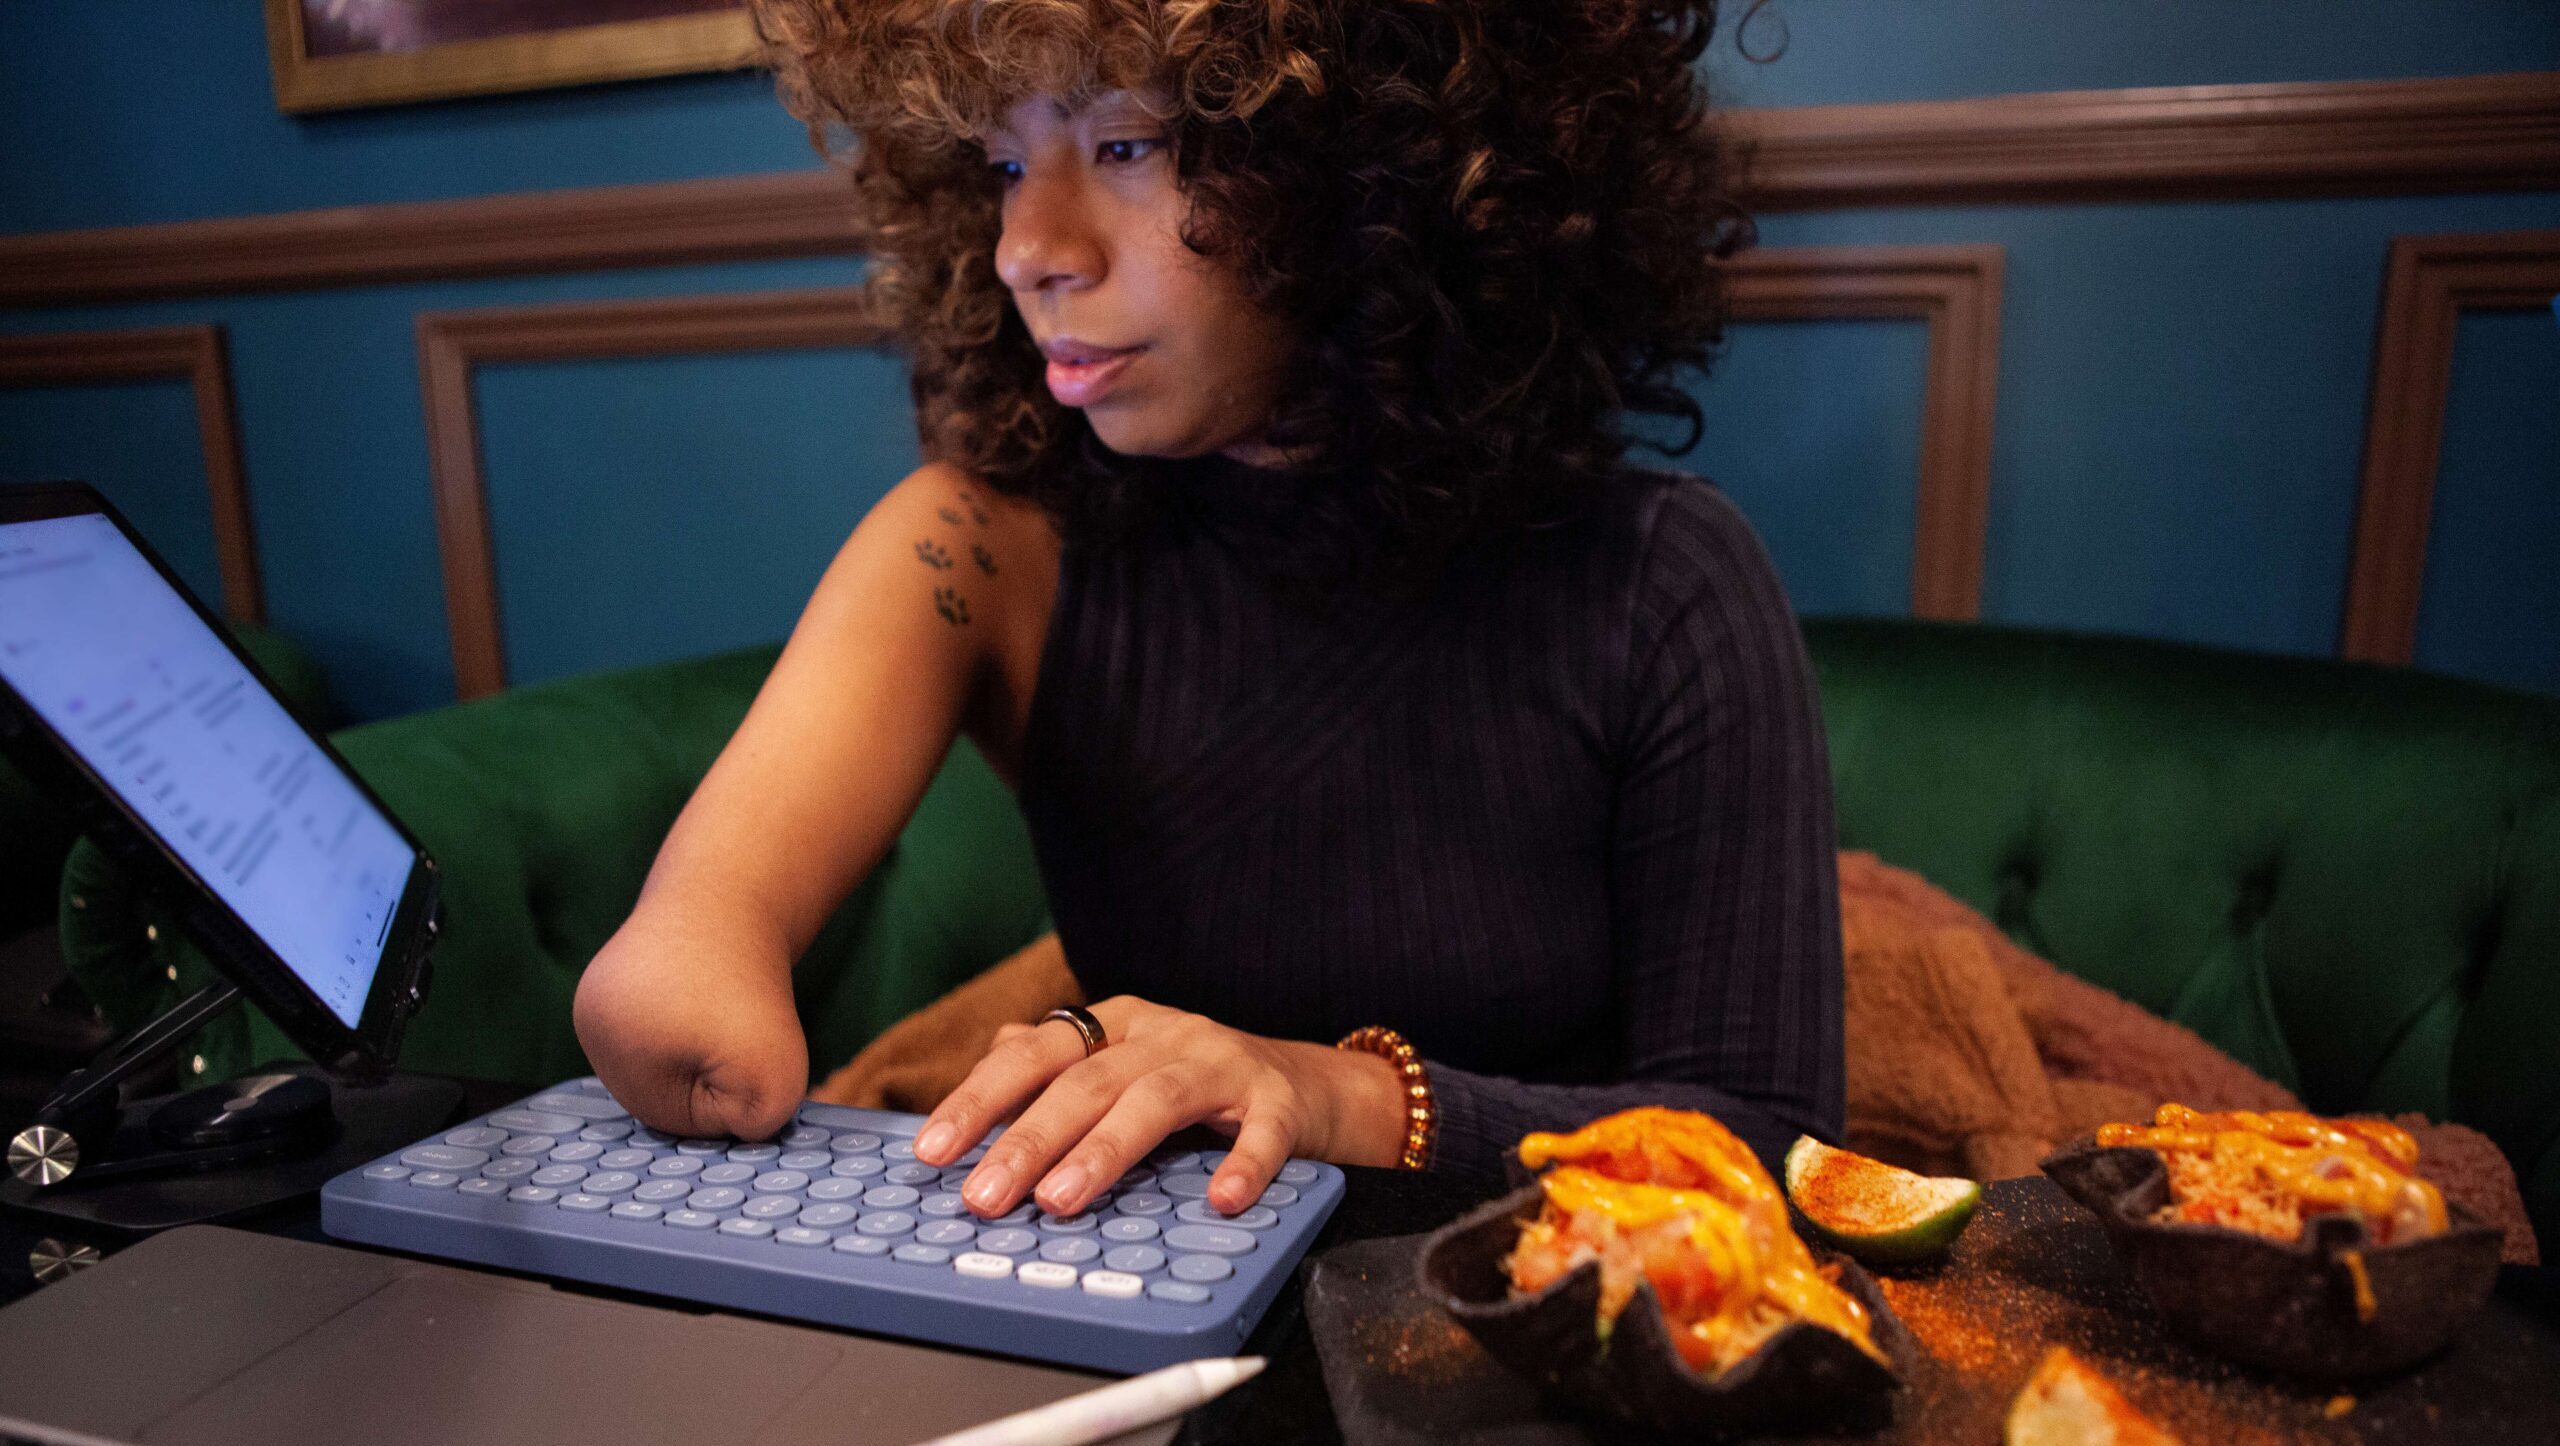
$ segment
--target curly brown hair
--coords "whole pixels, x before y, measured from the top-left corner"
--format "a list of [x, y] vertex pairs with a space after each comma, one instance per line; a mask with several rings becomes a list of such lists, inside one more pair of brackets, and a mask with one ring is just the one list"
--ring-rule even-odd
[[1002, 194], [977, 140], [1023, 95], [1127, 89], [1161, 107], [1190, 212], [1184, 243], [1233, 269], [1249, 299], [1283, 319], [1297, 340], [1268, 437], [1308, 478], [1309, 521], [1373, 562], [1430, 562], [1480, 532], [1549, 515], [1621, 462], [1630, 412], [1686, 421], [1672, 456], [1694, 447], [1703, 420], [1678, 373], [1707, 367], [1724, 331], [1725, 295], [1716, 261], [1751, 243], [1695, 65], [1716, 29], [1715, 0], [754, 0], [787, 106], [851, 173], [873, 258], [872, 295], [911, 348], [913, 396], [926, 452], [1040, 504], [1072, 535], [1143, 516], [1155, 470], [1111, 451], [1043, 386], [1043, 362], [993, 266]]

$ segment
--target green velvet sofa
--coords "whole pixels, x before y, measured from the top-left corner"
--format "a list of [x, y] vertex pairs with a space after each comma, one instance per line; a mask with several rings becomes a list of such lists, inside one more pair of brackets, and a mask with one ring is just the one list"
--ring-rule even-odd
[[[2040, 955], [2192, 1028], [2325, 1111], [2414, 1109], [2483, 1129], [2514, 1160], [2539, 1233], [2560, 1241], [2560, 828], [2560, 703], [2399, 670], [2114, 639], [1910, 622], [1815, 621], [1806, 630], [1822, 681], [1845, 848], [1868, 848], [1967, 899]], [[408, 1036], [408, 1065], [534, 1083], [583, 1071], [568, 1008], [578, 972], [630, 906], [659, 839], [745, 708], [773, 655], [765, 650], [562, 683], [347, 731], [339, 746], [444, 863], [448, 917], [432, 997]], [[1007, 792], [966, 744], [956, 750], [890, 859], [833, 920], [797, 973], [816, 1066], [841, 1062], [882, 1026], [1036, 936], [1046, 923], [1033, 857]], [[119, 1019], [136, 1018], [190, 986], [202, 966], [85, 846], [64, 876], [65, 942], [84, 981]], [[221, 1020], [196, 1047], [208, 1078], [287, 1050], [262, 1019]]]

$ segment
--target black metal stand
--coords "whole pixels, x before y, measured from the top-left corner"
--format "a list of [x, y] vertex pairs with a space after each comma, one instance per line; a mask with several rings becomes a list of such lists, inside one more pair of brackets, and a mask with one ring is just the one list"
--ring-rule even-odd
[[88, 1165], [92, 1170], [108, 1158], [120, 1122], [120, 1083], [177, 1046], [183, 1039], [240, 1001], [240, 990], [225, 980], [205, 986], [115, 1044], [91, 1064], [68, 1074], [29, 1124], [9, 1140], [6, 1159], [10, 1174], [26, 1185], [44, 1189], [61, 1184]]

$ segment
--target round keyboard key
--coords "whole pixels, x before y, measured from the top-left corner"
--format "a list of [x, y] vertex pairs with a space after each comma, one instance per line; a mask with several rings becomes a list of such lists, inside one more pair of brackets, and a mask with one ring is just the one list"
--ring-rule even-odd
[[625, 1120], [629, 1115], [609, 1095], [576, 1089], [562, 1089], [544, 1093], [526, 1101], [526, 1108], [571, 1116], [589, 1122]]
[[855, 1155], [838, 1159], [830, 1168], [830, 1173], [835, 1176], [854, 1179], [866, 1179], [880, 1175], [887, 1167], [886, 1162], [876, 1155]]
[[914, 1160], [913, 1140], [902, 1138], [888, 1140], [882, 1147], [881, 1154], [892, 1162]]
[[886, 1170], [884, 1178], [893, 1185], [916, 1186], [939, 1182], [943, 1172], [932, 1166], [913, 1161], [892, 1166]]
[[1175, 1208], [1175, 1200], [1159, 1193], [1141, 1191], [1122, 1196], [1116, 1203], [1119, 1210], [1124, 1216], [1147, 1217], [1166, 1214]]
[[947, 1247], [912, 1242], [898, 1245], [892, 1252], [893, 1258], [905, 1264], [934, 1266], [946, 1264], [952, 1259], [952, 1253]]
[[748, 1218], [767, 1220], [795, 1217], [801, 1212], [801, 1202], [791, 1195], [767, 1194], [753, 1197], [744, 1204], [741, 1212]]
[[594, 1173], [586, 1177], [581, 1189], [587, 1193], [611, 1197], [625, 1193], [633, 1189], [639, 1182], [639, 1177], [631, 1172], [606, 1170]]
[[613, 1202], [606, 1197], [582, 1192], [573, 1192], [562, 1196], [557, 1204], [560, 1209], [577, 1213], [596, 1213], [608, 1210]]
[[890, 1248], [889, 1242], [881, 1238], [854, 1234], [838, 1236], [833, 1245], [835, 1251], [856, 1256], [875, 1257], [887, 1254]]
[[810, 1150], [826, 1146], [830, 1139], [830, 1132], [822, 1127], [809, 1124], [798, 1124], [780, 1136], [780, 1147], [790, 1150]]
[[1202, 1151], [1198, 1157], [1197, 1167], [1201, 1172], [1213, 1174], [1228, 1158], [1229, 1152], [1224, 1150]]
[[1266, 1187], [1257, 1201], [1262, 1206], [1274, 1209], [1284, 1208], [1295, 1203], [1299, 1198], [1299, 1191], [1286, 1184], [1275, 1183]]
[[1178, 1151], [1160, 1156], [1153, 1161], [1153, 1167], [1161, 1174], [1196, 1170], [1200, 1157], [1196, 1152]]
[[1176, 1218], [1187, 1223], [1221, 1226], [1254, 1231], [1266, 1230], [1278, 1222], [1277, 1213], [1265, 1206], [1253, 1205], [1231, 1216], [1222, 1214], [1205, 1201], [1186, 1201], [1176, 1209]]
[[1026, 1284], [1050, 1289], [1064, 1289], [1075, 1285], [1080, 1273], [1072, 1266], [1050, 1261], [1030, 1261], [1016, 1268], [1016, 1278]]
[[976, 1239], [977, 1227], [967, 1220], [945, 1218], [926, 1221], [918, 1227], [914, 1238], [926, 1244], [949, 1247], [965, 1246]]
[[807, 1172], [822, 1170], [830, 1165], [832, 1157], [823, 1151], [802, 1149], [784, 1153], [776, 1162], [779, 1168]]
[[710, 1213], [686, 1209], [676, 1209], [668, 1212], [661, 1220], [664, 1225], [674, 1228], [690, 1230], [703, 1230], [715, 1227], [719, 1222], [719, 1217]]
[[526, 1108], [514, 1108], [494, 1113], [487, 1117], [485, 1124], [514, 1132], [557, 1135], [573, 1134], [588, 1122], [569, 1115]]
[[699, 1157], [724, 1155], [732, 1143], [727, 1140], [700, 1138], [689, 1138], [677, 1142], [676, 1148], [681, 1154]]
[[654, 1161], [651, 1152], [639, 1149], [627, 1148], [609, 1151], [598, 1158], [597, 1164], [600, 1169], [619, 1171], [635, 1171], [645, 1169]]
[[535, 1171], [529, 1178], [529, 1183], [536, 1186], [551, 1187], [562, 1187], [576, 1184], [584, 1180], [588, 1172], [583, 1166], [574, 1164], [548, 1165]]
[[1010, 1277], [1015, 1267], [1015, 1262], [1007, 1256], [978, 1251], [959, 1254], [953, 1261], [954, 1270], [961, 1275], [984, 1279], [1002, 1279]]
[[712, 1212], [733, 1208], [740, 1204], [745, 1197], [744, 1191], [732, 1186], [712, 1186], [695, 1190], [687, 1199], [687, 1208], [695, 1211]]
[[1080, 1236], [1071, 1236], [1046, 1241], [1040, 1249], [1041, 1259], [1061, 1263], [1079, 1265], [1093, 1261], [1102, 1254], [1102, 1248], [1094, 1239]]
[[509, 1202], [526, 1205], [538, 1205], [551, 1204], [559, 1198], [559, 1190], [542, 1186], [526, 1185], [513, 1188], [506, 1197]]
[[962, 1196], [946, 1191], [924, 1196], [916, 1208], [927, 1216], [946, 1219], [957, 1217], [965, 1213], [967, 1208]]
[[550, 1152], [548, 1158], [559, 1163], [580, 1163], [597, 1159], [604, 1153], [604, 1147], [599, 1143], [583, 1141], [573, 1141], [558, 1146]]
[[626, 1120], [595, 1124], [584, 1127], [579, 1133], [579, 1139], [593, 1142], [610, 1143], [624, 1141], [634, 1132], [634, 1125]]
[[1080, 1212], [1069, 1216], [1058, 1216], [1043, 1214], [1038, 1221], [1039, 1228], [1046, 1232], [1057, 1235], [1078, 1235], [1094, 1233], [1099, 1223], [1091, 1213]]
[[966, 1184], [972, 1173], [971, 1169], [955, 1167], [942, 1172], [938, 1182], [939, 1188], [945, 1191], [960, 1191], [965, 1189]]
[[1157, 1193], [1181, 1199], [1206, 1199], [1211, 1180], [1210, 1174], [1197, 1172], [1179, 1172], [1161, 1175], [1158, 1180]]
[[699, 1173], [703, 1167], [701, 1160], [696, 1157], [677, 1155], [656, 1159], [648, 1167], [648, 1174], [660, 1177], [690, 1177]]
[[408, 1177], [412, 1172], [409, 1167], [393, 1163], [386, 1163], [367, 1167], [362, 1174], [364, 1178], [387, 1182], [400, 1180]]
[[734, 1185], [743, 1184], [753, 1179], [758, 1172], [753, 1166], [723, 1162], [706, 1166], [698, 1177], [705, 1185]]
[[910, 1187], [899, 1185], [883, 1185], [865, 1192], [862, 1202], [867, 1209], [903, 1210], [918, 1204], [921, 1198], [918, 1192]]
[[453, 1130], [443, 1137], [443, 1144], [470, 1149], [489, 1150], [503, 1144], [509, 1137], [505, 1131], [484, 1126], [475, 1126]]
[[1007, 1227], [985, 1231], [976, 1242], [979, 1251], [1010, 1257], [1028, 1254], [1037, 1249], [1041, 1242], [1032, 1232], [1016, 1227]]
[[877, 1153], [883, 1144], [880, 1136], [859, 1132], [850, 1132], [834, 1135], [828, 1143], [828, 1148], [838, 1155], [865, 1155]]
[[1157, 1177], [1155, 1172], [1142, 1166], [1129, 1171], [1113, 1184], [1112, 1189], [1122, 1194], [1152, 1190], [1155, 1186]]
[[835, 1238], [830, 1232], [822, 1229], [794, 1225], [776, 1229], [773, 1239], [780, 1244], [802, 1247], [814, 1247], [827, 1245]]
[[901, 1211], [887, 1210], [863, 1215], [855, 1227], [862, 1235], [885, 1238], [906, 1235], [917, 1226], [914, 1217]]
[[1314, 1182], [1320, 1173], [1312, 1163], [1300, 1160], [1291, 1160], [1282, 1166], [1277, 1173], [1277, 1180], [1287, 1184], [1301, 1187]]
[[854, 1199], [862, 1194], [865, 1188], [862, 1181], [830, 1177], [814, 1181], [807, 1189], [806, 1196], [813, 1201], [832, 1202]]
[[986, 1144], [980, 1143], [956, 1158], [950, 1163], [955, 1167], [963, 1168], [972, 1167], [983, 1159], [987, 1150]]
[[853, 1206], [835, 1202], [823, 1202], [806, 1206], [799, 1212], [798, 1219], [801, 1225], [812, 1229], [831, 1230], [850, 1224], [857, 1218], [858, 1213]]
[[768, 1142], [738, 1144], [727, 1151], [727, 1159], [732, 1162], [744, 1164], [761, 1164], [776, 1160], [781, 1152], [779, 1145]]
[[742, 1216], [722, 1220], [717, 1228], [721, 1234], [739, 1237], [756, 1238], [772, 1235], [775, 1227], [767, 1221]]
[[400, 1163], [416, 1169], [462, 1172], [479, 1169], [492, 1157], [482, 1149], [440, 1145], [419, 1145], [406, 1150], [399, 1158]]
[[457, 1184], [462, 1177], [451, 1171], [422, 1170], [409, 1175], [407, 1183], [413, 1187], [431, 1189], [451, 1188]]
[[796, 1192], [806, 1187], [810, 1183], [807, 1175], [799, 1171], [785, 1170], [774, 1170], [755, 1177], [750, 1187], [755, 1192], [763, 1194], [779, 1194]]
[[1024, 1202], [1000, 1214], [986, 1218], [981, 1222], [986, 1225], [1018, 1226], [1027, 1224], [1038, 1217], [1040, 1212], [1035, 1204]]
[[1143, 1293], [1144, 1282], [1136, 1276], [1109, 1270], [1088, 1272], [1082, 1279], [1082, 1288], [1089, 1293], [1115, 1299], [1132, 1299]]
[[1132, 1244], [1113, 1247], [1103, 1253], [1102, 1260], [1107, 1269], [1134, 1275], [1143, 1275], [1162, 1268], [1168, 1260], [1164, 1253], [1152, 1245]]
[[1147, 1218], [1122, 1215], [1113, 1217], [1102, 1222], [1099, 1233], [1107, 1240], [1120, 1243], [1144, 1242], [1153, 1239], [1160, 1234], [1160, 1228], [1156, 1221]]
[[1251, 1252], [1256, 1246], [1256, 1237], [1250, 1232], [1226, 1227], [1195, 1224], [1181, 1224], [1168, 1229], [1163, 1237], [1165, 1248], [1172, 1251], [1203, 1253], [1221, 1256], [1240, 1256]]
[[559, 1143], [553, 1136], [541, 1134], [515, 1136], [499, 1147], [500, 1153], [509, 1156], [525, 1157], [546, 1154]]
[[635, 1200], [660, 1204], [685, 1198], [692, 1193], [694, 1187], [688, 1180], [654, 1179], [639, 1185], [632, 1193]]
[[674, 1137], [660, 1131], [643, 1126], [635, 1126], [626, 1138], [634, 1146], [653, 1148], [663, 1148], [674, 1143]]
[[1233, 1274], [1233, 1267], [1227, 1259], [1214, 1255], [1180, 1255], [1172, 1258], [1168, 1271], [1175, 1280], [1198, 1284], [1207, 1284], [1226, 1279]]
[[1208, 1302], [1212, 1294], [1204, 1285], [1169, 1279], [1151, 1282], [1146, 1289], [1150, 1298], [1177, 1304], [1196, 1305]]
[[621, 1202], [612, 1206], [609, 1212], [613, 1218], [637, 1221], [647, 1221], [659, 1218], [663, 1212], [660, 1206], [634, 1200]]
[[492, 1197], [503, 1196], [509, 1188], [503, 1181], [488, 1179], [483, 1176], [463, 1180], [455, 1187], [458, 1194], [480, 1197]]
[[539, 1167], [533, 1160], [517, 1157], [513, 1157], [494, 1161], [483, 1167], [481, 1173], [487, 1178], [502, 1180], [517, 1180], [532, 1173]]

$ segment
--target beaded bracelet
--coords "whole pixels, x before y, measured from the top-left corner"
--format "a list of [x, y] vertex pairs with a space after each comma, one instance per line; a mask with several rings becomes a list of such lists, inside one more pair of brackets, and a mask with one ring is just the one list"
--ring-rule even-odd
[[1382, 1026], [1365, 1026], [1341, 1038], [1335, 1047], [1375, 1055], [1388, 1061], [1397, 1071], [1406, 1102], [1406, 1123], [1400, 1165], [1404, 1170], [1420, 1170], [1428, 1164], [1435, 1138], [1436, 1108], [1426, 1069], [1417, 1051], [1398, 1031]]

